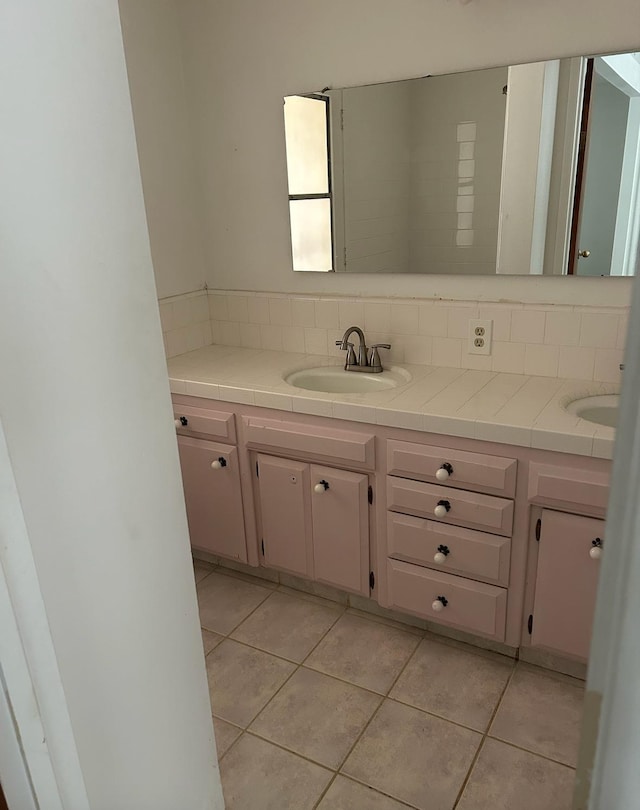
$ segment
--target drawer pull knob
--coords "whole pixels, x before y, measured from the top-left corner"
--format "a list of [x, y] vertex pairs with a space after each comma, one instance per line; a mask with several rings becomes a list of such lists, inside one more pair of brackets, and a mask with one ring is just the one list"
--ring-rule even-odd
[[589, 556], [593, 559], [600, 559], [602, 551], [602, 542], [600, 538], [596, 538], [596, 539], [592, 541], [592, 546], [589, 551]]
[[188, 425], [188, 421], [187, 417], [183, 416], [180, 417], [175, 419], [174, 422], [176, 428], [178, 429], [182, 427], [186, 427]]
[[448, 547], [444, 545], [439, 545], [436, 553], [434, 556], [434, 562], [437, 564], [441, 564], [445, 563], [447, 555], [451, 552]]
[[451, 505], [449, 501], [445, 500], [440, 500], [436, 506], [434, 510], [434, 515], [438, 518], [444, 518], [451, 509]]
[[325, 491], [329, 489], [329, 484], [326, 480], [322, 480], [314, 486], [314, 492], [321, 494], [325, 492]]
[[227, 466], [227, 462], [224, 457], [220, 457], [212, 462], [211, 465], [211, 469], [217, 470], [223, 468]]
[[447, 480], [453, 473], [453, 467], [448, 463], [443, 463], [440, 468], [436, 471], [435, 476], [438, 481], [443, 482]]
[[443, 596], [438, 596], [432, 604], [432, 610], [435, 612], [441, 612], [448, 604], [448, 600]]

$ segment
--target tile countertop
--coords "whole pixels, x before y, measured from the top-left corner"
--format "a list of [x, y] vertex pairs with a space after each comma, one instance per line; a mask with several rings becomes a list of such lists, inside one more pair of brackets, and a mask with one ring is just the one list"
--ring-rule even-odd
[[284, 381], [285, 376], [295, 370], [320, 366], [340, 366], [335, 357], [330, 357], [213, 345], [205, 347], [167, 360], [172, 393], [361, 422], [602, 458], [612, 459], [615, 429], [593, 424], [567, 412], [562, 405], [583, 396], [617, 393], [618, 387], [612, 384], [453, 368], [404, 364], [399, 367], [411, 373], [411, 381], [392, 389], [366, 394], [339, 394], [309, 391], [291, 386]]

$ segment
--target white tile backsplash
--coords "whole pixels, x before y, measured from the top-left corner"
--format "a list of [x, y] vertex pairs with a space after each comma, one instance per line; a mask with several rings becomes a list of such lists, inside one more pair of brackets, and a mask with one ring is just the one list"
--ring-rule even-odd
[[566, 346], [579, 346], [581, 322], [582, 318], [580, 313], [566, 310], [560, 310], [556, 312], [545, 312], [545, 319], [544, 343], [549, 345]]
[[582, 379], [593, 379], [596, 350], [588, 347], [568, 346], [559, 346], [559, 361], [558, 376], [565, 378]]
[[492, 347], [492, 367], [494, 371], [513, 373], [522, 373], [524, 367], [526, 344], [522, 343], [503, 342], [494, 340]]
[[248, 299], [248, 315], [250, 323], [259, 324], [269, 324], [270, 320], [269, 299], [265, 297], [250, 296]]
[[[592, 379], [597, 381], [619, 383], [629, 307], [612, 308], [579, 306], [527, 305], [516, 302], [449, 301], [434, 299], [388, 299], [348, 296], [224, 292], [218, 290], [193, 293], [160, 301], [159, 305], [167, 358], [214, 343], [252, 348], [343, 357], [335, 342], [348, 326], [357, 325], [365, 330], [368, 344], [387, 341], [392, 344], [392, 351], [380, 351], [384, 363], [399, 362], [491, 372], [522, 373], [553, 378]], [[467, 347], [469, 319], [478, 317], [493, 320], [492, 355], [482, 356], [468, 354]]]
[[558, 376], [559, 362], [559, 347], [533, 344], [527, 344], [525, 354], [524, 373], [529, 375], [540, 376], [554, 377]]
[[269, 301], [269, 324], [273, 326], [287, 326], [292, 325], [291, 304], [289, 298], [271, 298]]
[[314, 326], [315, 320], [314, 299], [294, 298], [291, 301], [292, 317], [292, 324], [297, 326], [308, 327]]
[[315, 315], [315, 326], [321, 328], [339, 330], [339, 322], [338, 301], [329, 301], [319, 300], [314, 303]]
[[617, 339], [619, 324], [619, 316], [611, 314], [588, 313], [582, 316], [580, 335], [580, 345], [583, 346], [604, 349], [615, 348], [617, 343]]
[[228, 316], [230, 321], [235, 321], [239, 323], [246, 323], [249, 321], [248, 308], [248, 301], [246, 296], [228, 296]]
[[511, 342], [530, 344], [543, 344], [545, 327], [545, 318], [546, 314], [544, 311], [523, 309], [513, 312], [511, 320]]
[[[213, 296], [209, 296], [206, 290], [164, 299], [158, 302], [166, 357], [170, 358], [212, 344], [212, 324], [224, 322], [212, 319], [210, 308]], [[226, 308], [227, 296], [219, 295], [216, 310], [220, 314], [224, 314], [226, 319], [228, 312]]]

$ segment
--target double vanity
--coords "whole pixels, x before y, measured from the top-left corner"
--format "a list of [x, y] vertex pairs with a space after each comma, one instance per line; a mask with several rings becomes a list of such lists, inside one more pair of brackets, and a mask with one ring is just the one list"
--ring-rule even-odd
[[[614, 429], [581, 418], [580, 413], [605, 422], [614, 414], [617, 393], [611, 385], [479, 371], [408, 365], [354, 374], [330, 358], [211, 345], [168, 361], [191, 540], [195, 555], [262, 567], [289, 584], [322, 583], [360, 607], [384, 608], [435, 629], [563, 670], [580, 675], [588, 654], [604, 530]], [[586, 414], [590, 396], [609, 398]]]

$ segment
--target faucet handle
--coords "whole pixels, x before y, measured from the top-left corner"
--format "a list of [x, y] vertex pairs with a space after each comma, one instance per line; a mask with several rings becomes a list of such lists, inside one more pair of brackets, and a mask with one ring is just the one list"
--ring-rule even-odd
[[341, 340], [336, 340], [335, 343], [336, 346], [346, 351], [347, 353], [345, 361], [345, 370], [349, 366], [357, 365], [357, 361], [354, 348], [354, 344], [351, 342], [346, 342], [346, 344]]
[[378, 344], [373, 344], [369, 349], [368, 361], [367, 364], [372, 372], [380, 372], [383, 370], [378, 350], [379, 348], [390, 349], [392, 345], [385, 343], [380, 343]]

